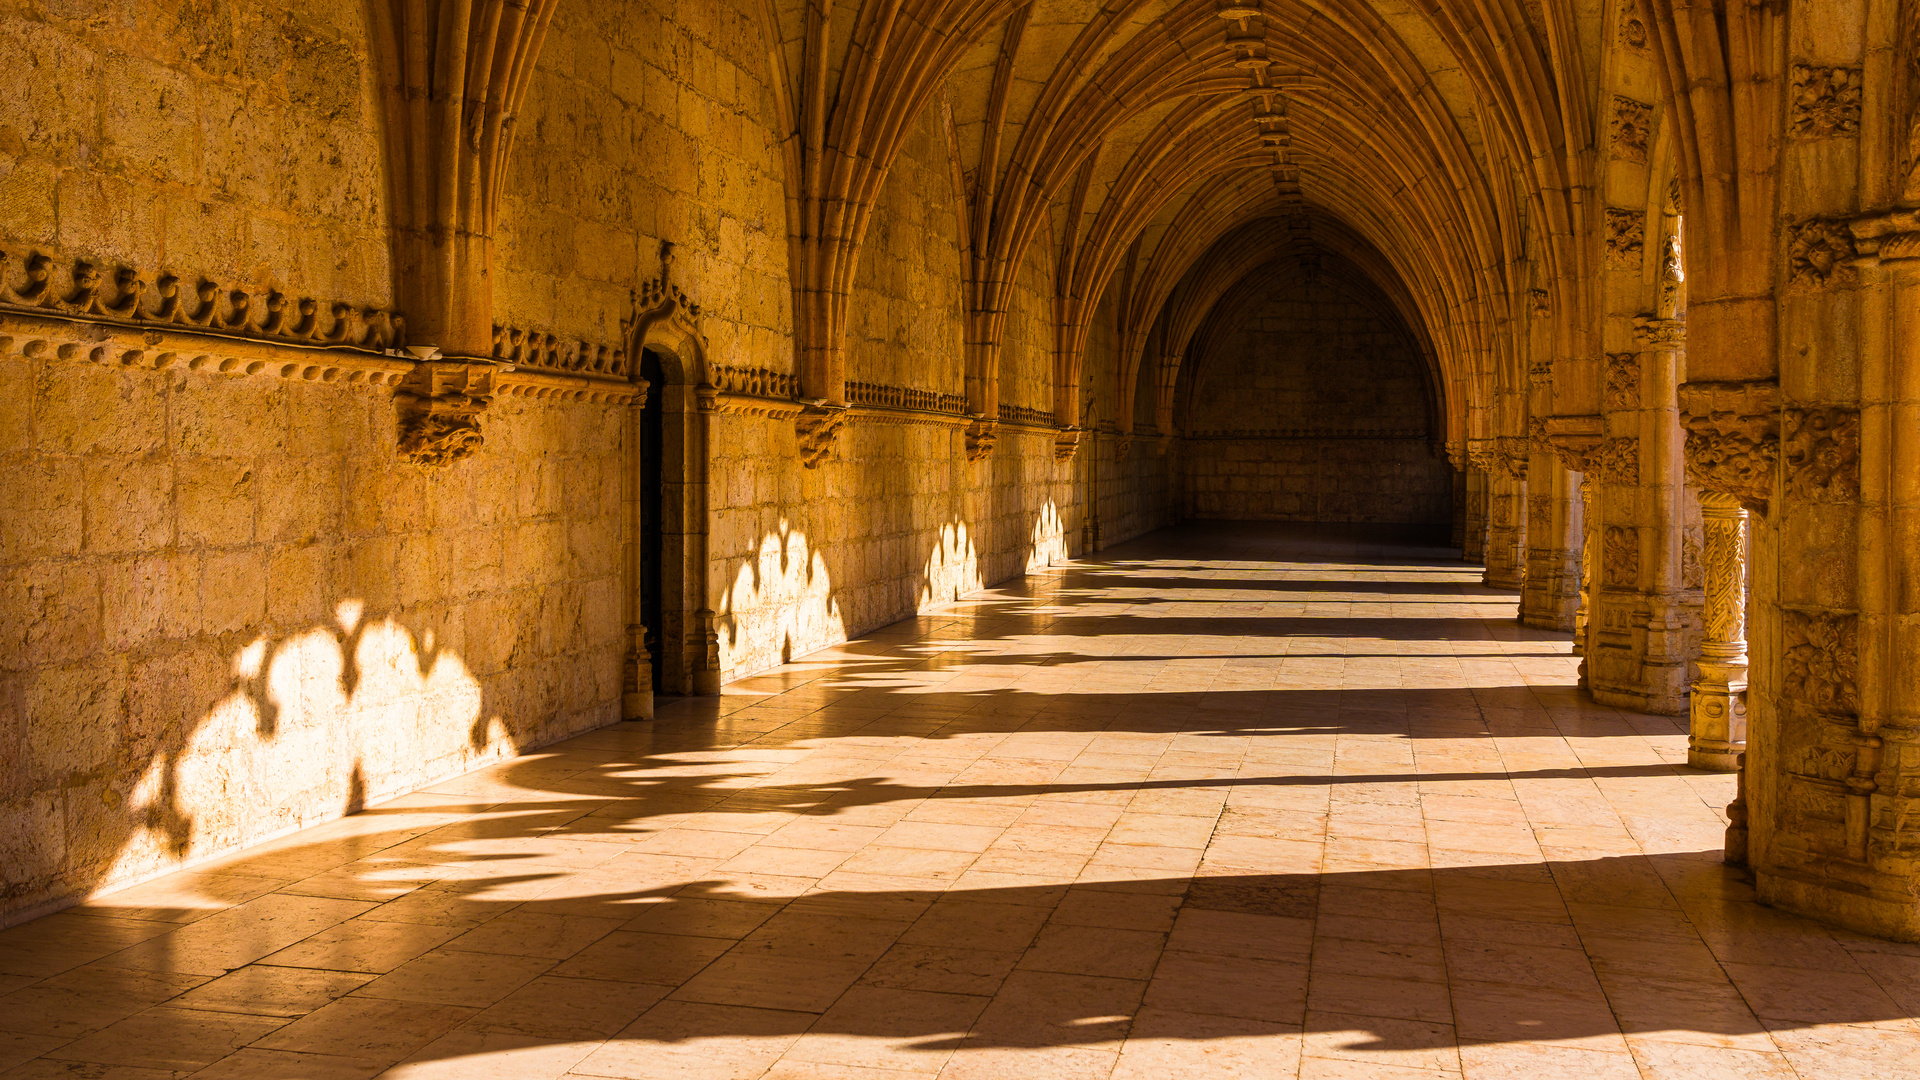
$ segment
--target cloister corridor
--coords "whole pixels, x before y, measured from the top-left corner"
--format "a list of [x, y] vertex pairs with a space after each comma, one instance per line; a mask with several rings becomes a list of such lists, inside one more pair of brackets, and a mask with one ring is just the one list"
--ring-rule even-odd
[[1732, 776], [1687, 770], [1681, 720], [1621, 713], [1580, 696], [1566, 638], [1517, 626], [1514, 594], [1484, 588], [1456, 553], [1352, 529], [1214, 524], [1165, 530], [727, 686], [722, 696], [665, 703], [655, 720], [611, 727], [0, 933], [0, 1076], [109, 1078], [588, 1077], [895, 1078], [922, 1077], [1894, 1077], [1920, 1076], [1920, 948], [1852, 935], [1765, 908], [1719, 854]]

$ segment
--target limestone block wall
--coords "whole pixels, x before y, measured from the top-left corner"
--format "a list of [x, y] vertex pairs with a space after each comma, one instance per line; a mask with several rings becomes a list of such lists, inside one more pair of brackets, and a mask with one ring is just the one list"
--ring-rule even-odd
[[1279, 277], [1265, 299], [1247, 306], [1201, 358], [1186, 388], [1184, 418], [1185, 505], [1189, 515], [1206, 518], [1417, 524], [1441, 524], [1451, 519], [1451, 483], [1448, 464], [1432, 452], [1423, 362], [1406, 331], [1378, 291], [1334, 273], [1305, 277], [1296, 272]]
[[1305, 438], [1258, 439], [1207, 438], [1184, 441], [1186, 495], [1190, 516], [1234, 520], [1283, 520], [1363, 523], [1446, 524], [1452, 512], [1447, 463], [1434, 457], [1424, 440]]
[[259, 3], [45, 5], [4, 0], [0, 10], [0, 238], [140, 267], [209, 277], [229, 287], [284, 291], [383, 307], [389, 300], [383, 148], [376, 124], [376, 75], [368, 51], [367, 6], [326, 0], [269, 0]]
[[129, 371], [72, 359], [1, 356], [0, 489], [0, 921], [95, 889], [138, 879], [312, 823], [618, 718], [622, 622], [618, 589], [621, 430], [616, 407], [499, 401], [490, 413], [485, 448], [458, 467], [435, 471], [398, 463], [392, 390], [180, 371]]

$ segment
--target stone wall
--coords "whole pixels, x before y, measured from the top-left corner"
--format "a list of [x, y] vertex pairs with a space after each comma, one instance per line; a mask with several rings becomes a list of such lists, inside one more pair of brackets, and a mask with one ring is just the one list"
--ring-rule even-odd
[[[501, 395], [482, 415], [485, 443], [474, 456], [436, 470], [401, 463], [393, 385], [277, 378], [315, 354], [260, 345], [236, 373], [91, 363], [85, 346], [24, 355], [11, 323], [0, 334], [0, 616], [0, 921], [253, 843], [620, 717], [624, 652], [626, 406]], [[181, 280], [373, 308], [393, 304], [378, 79], [364, 5], [204, 3], [72, 17], [0, 0], [0, 37], [19, 61], [0, 74], [0, 93], [24, 106], [0, 117], [0, 247], [12, 285], [33, 253]], [[561, 5], [526, 93], [501, 193], [492, 278], [495, 323], [616, 350], [637, 291], [665, 272], [698, 310], [699, 347], [710, 364], [791, 375], [795, 354], [782, 165], [763, 29], [752, 5], [636, 0], [597, 8]], [[1007, 423], [992, 456], [969, 462], [960, 413], [857, 408], [825, 462], [804, 468], [791, 416], [716, 413], [708, 419], [706, 584], [725, 678], [745, 676], [1077, 552], [1090, 459], [1057, 460], [1051, 426]], [[855, 283], [847, 350], [850, 381], [947, 396], [964, 393], [963, 272], [952, 158], [937, 108], [919, 117], [882, 190]], [[1044, 238], [1032, 245], [1013, 291], [1001, 363], [1002, 402], [1052, 412], [1052, 254]], [[1178, 457], [1144, 444], [1099, 465], [1108, 543], [1166, 521]], [[1110, 334], [1089, 345], [1088, 367], [1112, 364]]]
[[615, 406], [498, 403], [485, 447], [454, 469], [428, 470], [398, 462], [392, 390], [185, 371], [127, 371], [76, 359], [0, 357], [0, 397], [10, 404], [0, 439], [0, 667], [0, 917], [147, 876], [347, 811], [618, 718], [622, 624], [618, 583], [621, 431]]
[[1433, 454], [1423, 361], [1383, 295], [1365, 283], [1325, 272], [1308, 278], [1295, 267], [1274, 276], [1265, 298], [1215, 317], [1227, 320], [1185, 386], [1184, 503], [1190, 517], [1444, 525], [1452, 515], [1449, 465]]

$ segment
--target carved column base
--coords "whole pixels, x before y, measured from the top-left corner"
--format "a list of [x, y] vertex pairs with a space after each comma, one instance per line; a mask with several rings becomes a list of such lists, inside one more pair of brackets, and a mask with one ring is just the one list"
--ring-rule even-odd
[[711, 609], [702, 608], [695, 612], [696, 632], [700, 653], [692, 674], [692, 692], [699, 696], [719, 695], [722, 684], [717, 632], [715, 626], [715, 614]]
[[1747, 740], [1747, 714], [1746, 710], [1747, 668], [1745, 661], [1717, 661], [1704, 657], [1699, 662], [1702, 677], [1694, 684], [1690, 705], [1688, 764], [1692, 767], [1712, 771], [1728, 772], [1737, 771]]
[[646, 645], [647, 628], [639, 624], [628, 626], [629, 650], [626, 660], [626, 672], [622, 698], [622, 719], [627, 721], [650, 720], [654, 718], [652, 671], [652, 656]]

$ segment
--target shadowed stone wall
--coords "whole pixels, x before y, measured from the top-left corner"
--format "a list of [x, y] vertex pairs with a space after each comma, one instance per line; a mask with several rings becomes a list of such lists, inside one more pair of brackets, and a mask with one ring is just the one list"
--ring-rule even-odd
[[1410, 338], [1379, 292], [1323, 273], [1310, 278], [1296, 272], [1276, 278], [1266, 297], [1237, 313], [1197, 367], [1187, 406], [1184, 444], [1187, 511], [1197, 518], [1417, 524], [1445, 524], [1452, 517], [1448, 463], [1432, 454], [1423, 363]]

